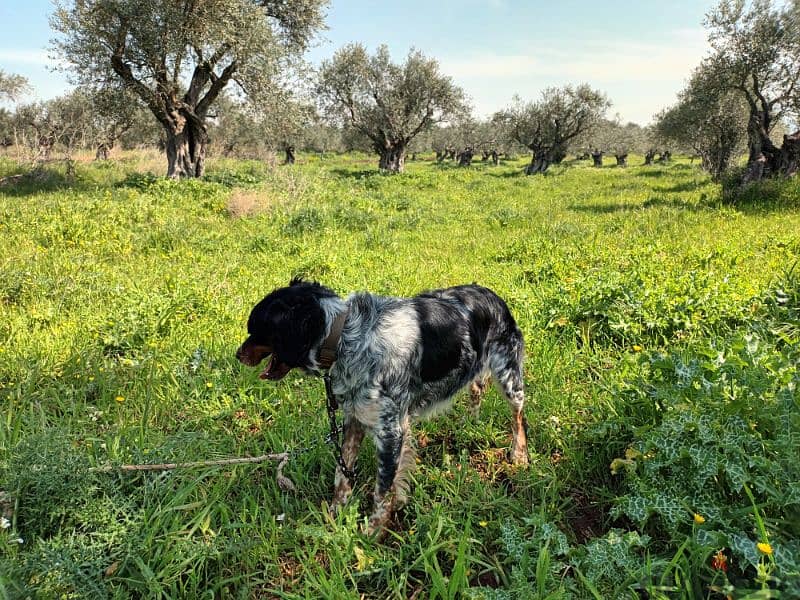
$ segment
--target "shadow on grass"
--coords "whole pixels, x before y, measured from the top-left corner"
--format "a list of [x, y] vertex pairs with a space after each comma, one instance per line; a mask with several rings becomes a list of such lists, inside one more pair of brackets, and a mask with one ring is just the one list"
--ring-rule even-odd
[[700, 203], [690, 203], [677, 199], [669, 199], [661, 197], [653, 197], [643, 202], [627, 202], [612, 204], [574, 204], [567, 207], [573, 211], [597, 214], [612, 214], [622, 212], [629, 212], [655, 208], [668, 208], [686, 211], [695, 212], [711, 210], [719, 205], [703, 198]]
[[0, 179], [0, 194], [13, 197], [27, 197], [42, 193], [71, 189], [83, 190], [89, 187], [88, 183], [82, 181], [80, 177], [63, 171], [59, 169], [45, 166], [38, 166], [27, 171], [10, 175]]
[[668, 186], [660, 186], [653, 188], [654, 191], [666, 193], [678, 193], [695, 191], [706, 183], [704, 182], [694, 180], [692, 181], [688, 181]]
[[368, 169], [351, 169], [338, 167], [336, 168], [331, 168], [330, 172], [337, 177], [345, 178], [362, 179], [377, 176], [387, 176], [391, 174], [383, 172], [376, 168]]
[[[659, 165], [650, 165], [645, 168], [648, 169], [640, 171], [637, 175], [638, 177], [649, 178], [656, 178], [664, 176], [665, 172], [663, 166]], [[642, 166], [643, 170], [645, 167]]]
[[767, 180], [752, 184], [742, 188], [734, 188], [725, 192], [723, 198], [723, 204], [737, 211], [747, 215], [763, 215], [780, 212], [795, 212], [800, 210], [800, 178], [788, 179]]
[[[487, 174], [492, 177], [499, 178], [525, 178], [526, 176], [524, 169], [515, 169], [511, 170], [505, 170], [498, 172], [487, 171]], [[530, 177], [536, 177], [535, 175]]]

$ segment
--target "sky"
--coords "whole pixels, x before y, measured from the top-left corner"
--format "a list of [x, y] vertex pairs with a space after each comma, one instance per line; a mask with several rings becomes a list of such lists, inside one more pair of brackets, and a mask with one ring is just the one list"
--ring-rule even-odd
[[[442, 72], [452, 77], [469, 95], [476, 115], [482, 118], [509, 105], [515, 93], [525, 100], [536, 99], [545, 87], [584, 83], [605, 92], [613, 104], [609, 114], [644, 125], [650, 122], [655, 113], [674, 102], [675, 96], [708, 50], [703, 22], [704, 15], [716, 4], [716, 0], [593, 0], [401, 0], [397, 2], [362, 0], [332, 0], [328, 9], [327, 27], [307, 56], [314, 65], [332, 56], [336, 49], [350, 42], [363, 42], [371, 51], [385, 43], [396, 61], [401, 61], [412, 47], [439, 61]], [[49, 99], [70, 89], [66, 74], [51, 70], [59, 62], [48, 47], [53, 34], [47, 21], [53, 7], [50, 0], [0, 0], [0, 69], [27, 77], [34, 91], [27, 99]]]

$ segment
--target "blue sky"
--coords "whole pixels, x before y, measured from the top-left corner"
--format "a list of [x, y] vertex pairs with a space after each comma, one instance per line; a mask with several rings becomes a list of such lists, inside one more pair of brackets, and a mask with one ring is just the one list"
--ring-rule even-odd
[[[412, 46], [439, 60], [443, 71], [463, 87], [472, 100], [476, 114], [483, 117], [507, 105], [514, 94], [533, 99], [547, 86], [586, 82], [606, 92], [613, 103], [611, 113], [619, 113], [622, 119], [647, 124], [654, 113], [672, 102], [693, 68], [708, 50], [702, 23], [704, 14], [717, 3], [712, 0], [605, 0], [601, 2], [580, 0], [480, 0], [401, 0], [397, 2], [358, 0], [332, 0], [328, 13], [328, 28], [319, 44], [309, 52], [309, 59], [315, 63], [330, 56], [345, 43], [359, 41], [371, 49], [385, 43], [399, 61]], [[0, 0], [0, 69], [29, 77], [36, 97], [48, 99], [68, 89], [65, 75], [48, 69], [56, 63], [47, 50], [52, 35], [47, 18], [53, 7], [49, 0]]]

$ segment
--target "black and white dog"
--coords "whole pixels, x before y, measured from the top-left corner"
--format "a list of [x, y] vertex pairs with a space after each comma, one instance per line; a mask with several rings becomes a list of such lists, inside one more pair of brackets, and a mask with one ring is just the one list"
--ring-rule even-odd
[[[255, 366], [270, 356], [260, 378], [279, 381], [294, 367], [319, 376], [328, 368], [333, 390], [344, 410], [343, 460], [352, 469], [363, 435], [368, 432], [376, 443], [378, 463], [374, 511], [369, 522], [370, 532], [378, 532], [389, 523], [395, 506], [404, 502], [407, 489], [406, 475], [415, 462], [409, 422], [448, 407], [450, 399], [462, 388], [471, 383], [471, 408], [476, 414], [490, 375], [513, 409], [511, 461], [515, 464], [527, 464], [522, 368], [524, 340], [505, 302], [492, 291], [477, 285], [466, 285], [426, 292], [411, 298], [384, 297], [358, 292], [344, 299], [318, 283], [293, 279], [288, 286], [274, 290], [253, 308], [247, 324], [249, 336], [235, 354], [244, 365]], [[344, 505], [351, 492], [350, 483], [341, 468], [337, 466], [333, 507]]]

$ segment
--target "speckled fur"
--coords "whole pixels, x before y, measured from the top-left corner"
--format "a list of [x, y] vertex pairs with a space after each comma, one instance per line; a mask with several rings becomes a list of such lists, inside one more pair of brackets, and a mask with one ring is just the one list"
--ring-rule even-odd
[[[317, 359], [322, 341], [326, 338], [336, 317], [344, 310], [348, 310], [337, 348], [338, 357], [330, 369], [332, 388], [344, 411], [345, 436], [343, 452], [346, 465], [353, 466], [363, 434], [368, 433], [375, 443], [379, 462], [375, 490], [375, 509], [370, 519], [370, 530], [379, 532], [391, 521], [393, 510], [405, 501], [409, 474], [416, 462], [410, 427], [412, 421], [446, 409], [455, 393], [469, 384], [471, 391], [471, 409], [476, 414], [490, 374], [511, 406], [513, 418], [511, 460], [518, 464], [527, 464], [522, 369], [524, 346], [522, 335], [504, 301], [488, 288], [468, 285], [427, 292], [411, 298], [384, 297], [366, 293], [356, 293], [343, 300], [327, 288], [315, 283], [294, 280], [289, 287], [276, 290], [258, 306], [291, 308], [292, 299], [270, 304], [269, 298], [297, 298], [298, 306], [307, 306], [308, 296], [317, 300], [313, 313], [325, 322], [304, 329], [318, 332], [313, 340], [297, 339], [299, 347], [308, 348], [305, 358], [288, 365], [315, 374], [322, 374]], [[247, 355], [248, 344], [262, 343], [269, 347], [282, 347], [274, 332], [257, 330], [262, 322], [269, 322], [275, 315], [256, 314], [257, 306], [248, 325], [251, 335], [236, 355]], [[350, 495], [350, 486], [337, 466], [333, 506], [345, 503]]]

